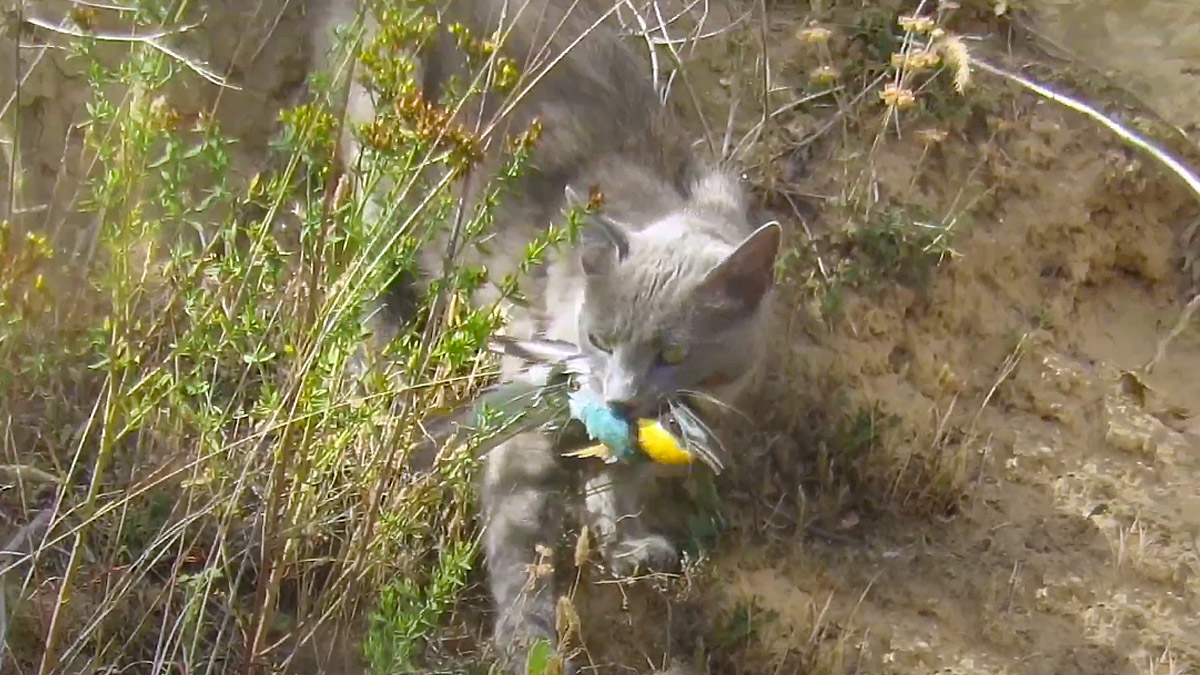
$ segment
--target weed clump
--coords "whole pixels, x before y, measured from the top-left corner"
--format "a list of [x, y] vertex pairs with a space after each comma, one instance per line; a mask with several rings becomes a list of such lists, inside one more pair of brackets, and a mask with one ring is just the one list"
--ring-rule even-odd
[[[129, 41], [116, 64], [96, 57], [96, 37], [63, 39], [91, 80], [85, 148], [95, 166], [84, 196], [71, 206], [95, 225], [94, 251], [78, 269], [64, 269], [45, 235], [0, 225], [0, 364], [8, 462], [44, 476], [51, 499], [5, 499], [4, 506], [30, 520], [45, 512], [45, 537], [9, 565], [4, 588], [11, 615], [9, 647], [20, 668], [83, 672], [170, 661], [191, 672], [217, 673], [283, 665], [315, 632], [352, 625], [366, 629], [362, 655], [375, 673], [411, 669], [446, 612], [456, 606], [477, 551], [469, 512], [475, 461], [467, 448], [442, 458], [426, 476], [402, 470], [416, 424], [428, 409], [464, 395], [494, 372], [481, 347], [504, 320], [497, 307], [471, 308], [466, 299], [488, 279], [486, 270], [460, 266], [417, 293], [411, 321], [385, 343], [382, 367], [358, 378], [350, 374], [370, 329], [362, 322], [380, 291], [398, 278], [416, 278], [415, 251], [455, 226], [460, 249], [487, 234], [492, 210], [538, 140], [537, 127], [499, 144], [503, 168], [475, 208], [457, 220], [453, 180], [475, 170], [489, 141], [459, 123], [453, 112], [489, 91], [509, 89], [521, 75], [495, 40], [453, 30], [459, 48], [491, 74], [457, 88], [454, 100], [426, 101], [415, 81], [412, 55], [439, 29], [426, 2], [396, 0], [371, 4], [383, 30], [366, 39], [360, 21], [342, 31], [341, 54], [360, 63], [361, 80], [381, 102], [377, 120], [346, 130], [334, 87], [316, 76], [309, 101], [281, 112], [270, 168], [245, 181], [230, 171], [233, 142], [207, 114], [189, 119], [174, 109], [164, 87], [188, 67], [148, 41]], [[151, 1], [121, 15], [135, 32], [185, 22], [184, 12]], [[356, 177], [340, 175], [334, 160], [342, 131], [353, 133], [365, 149]], [[572, 234], [564, 227], [531, 244], [526, 269]], [[520, 293], [520, 279], [499, 280], [508, 297]]]

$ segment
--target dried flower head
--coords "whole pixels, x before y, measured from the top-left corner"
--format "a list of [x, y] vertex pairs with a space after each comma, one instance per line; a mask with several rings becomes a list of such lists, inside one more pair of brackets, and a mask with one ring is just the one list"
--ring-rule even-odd
[[970, 55], [964, 42], [958, 36], [948, 35], [938, 41], [937, 45], [943, 55], [948, 66], [954, 70], [954, 86], [956, 91], [962, 95], [971, 80]]
[[577, 539], [574, 554], [574, 563], [577, 568], [585, 565], [590, 555], [590, 535], [588, 526], [584, 525], [581, 530]]
[[797, 39], [803, 43], [808, 44], [824, 44], [828, 42], [833, 33], [827, 28], [820, 26], [815, 23], [810, 23], [800, 30], [797, 34]]
[[941, 61], [941, 57], [936, 51], [930, 50], [922, 50], [920, 51], [898, 52], [891, 54], [891, 64], [894, 68], [912, 71], [923, 71], [937, 66]]
[[168, 102], [165, 96], [159, 95], [152, 100], [149, 107], [149, 121], [152, 127], [158, 130], [170, 130], [176, 128], [179, 124], [181, 119], [179, 114]]
[[531, 579], [542, 579], [550, 576], [553, 572], [553, 563], [552, 565], [553, 552], [550, 548], [543, 544], [535, 544], [535, 551], [537, 554], [537, 561], [526, 565], [526, 571]]
[[81, 31], [91, 31], [100, 15], [96, 9], [89, 7], [76, 7], [68, 11], [68, 19], [78, 27]]
[[947, 138], [948, 133], [944, 130], [933, 128], [922, 128], [915, 133], [917, 137], [923, 145], [932, 145], [940, 143]]
[[901, 28], [907, 32], [923, 34], [928, 33], [934, 29], [935, 25], [933, 19], [928, 17], [915, 15], [906, 15], [898, 17], [898, 23]]
[[581, 624], [580, 616], [569, 596], [563, 595], [558, 598], [555, 609], [556, 629], [560, 643], [567, 643], [571, 637], [579, 635]]
[[593, 212], [603, 207], [605, 200], [605, 195], [599, 183], [590, 186], [588, 192], [588, 199], [586, 207], [589, 212]]
[[894, 83], [889, 83], [883, 89], [880, 95], [884, 103], [889, 107], [899, 110], [911, 107], [915, 102], [915, 96], [912, 90], [898, 85]]
[[823, 86], [828, 86], [834, 84], [838, 80], [839, 72], [831, 66], [825, 65], [817, 68], [810, 72], [809, 77], [812, 83]]
[[542, 562], [544, 563], [531, 563], [526, 565], [526, 573], [530, 579], [541, 579], [549, 577], [553, 572], [553, 566], [549, 563]]

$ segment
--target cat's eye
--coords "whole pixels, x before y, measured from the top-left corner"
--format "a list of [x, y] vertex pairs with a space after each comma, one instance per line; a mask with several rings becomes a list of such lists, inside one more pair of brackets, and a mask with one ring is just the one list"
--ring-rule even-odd
[[601, 351], [607, 353], [611, 353], [612, 351], [611, 344], [601, 336], [594, 333], [588, 332], [588, 339], [592, 346]]
[[662, 362], [669, 365], [677, 365], [683, 362], [686, 358], [688, 354], [688, 348], [684, 345], [671, 345], [663, 348], [660, 352], [659, 357]]

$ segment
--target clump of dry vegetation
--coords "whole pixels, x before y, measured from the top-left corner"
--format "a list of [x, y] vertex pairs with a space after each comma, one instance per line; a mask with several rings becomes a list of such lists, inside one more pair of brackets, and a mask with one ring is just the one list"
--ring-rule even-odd
[[[462, 297], [484, 280], [484, 271], [460, 267], [419, 302], [416, 324], [391, 341], [380, 366], [358, 381], [349, 370], [366, 337], [363, 320], [376, 291], [412, 269], [413, 251], [439, 227], [456, 222], [465, 243], [486, 232], [489, 210], [506, 177], [519, 173], [533, 136], [491, 140], [456, 126], [442, 111], [517, 76], [508, 63], [462, 88], [456, 101], [423, 101], [412, 80], [413, 65], [404, 54], [430, 38], [437, 26], [421, 2], [382, 3], [373, 9], [387, 29], [364, 43], [360, 25], [346, 27], [343, 64], [358, 63], [357, 75], [378, 94], [385, 114], [356, 133], [369, 150], [360, 191], [334, 169], [335, 143], [344, 123], [329, 81], [313, 80], [311, 100], [282, 112], [272, 168], [243, 181], [229, 172], [231, 140], [207, 114], [185, 120], [164, 91], [182, 69], [199, 68], [160, 42], [191, 16], [184, 5], [151, 2], [124, 9], [84, 8], [53, 20], [30, 11], [17, 17], [21, 39], [29, 29], [71, 53], [71, 62], [90, 82], [85, 154], [93, 167], [85, 191], [69, 206], [94, 224], [92, 249], [84, 259], [60, 260], [44, 233], [16, 225], [15, 190], [3, 224], [2, 369], [6, 469], [14, 481], [4, 497], [17, 534], [5, 574], [7, 657], [23, 672], [94, 672], [137, 664], [199, 672], [243, 672], [283, 665], [310, 637], [355, 627], [351, 641], [376, 673], [411, 669], [429, 636], [464, 588], [477, 551], [471, 518], [473, 460], [468, 448], [443, 458], [430, 474], [414, 477], [401, 470], [417, 420], [490, 374], [480, 345], [502, 320], [495, 308], [469, 309]], [[491, 196], [477, 212], [447, 217], [456, 207], [449, 179], [470, 171], [488, 142], [506, 142], [506, 175], [486, 189]], [[368, 216], [366, 193], [386, 177], [395, 179], [380, 200], [384, 211]], [[483, 55], [482, 36], [459, 34], [462, 46]], [[126, 47], [116, 60], [97, 54], [115, 41]], [[11, 176], [21, 174], [19, 155], [10, 154]], [[370, 616], [361, 630], [347, 619]], [[431, 182], [439, 166], [449, 178]]]

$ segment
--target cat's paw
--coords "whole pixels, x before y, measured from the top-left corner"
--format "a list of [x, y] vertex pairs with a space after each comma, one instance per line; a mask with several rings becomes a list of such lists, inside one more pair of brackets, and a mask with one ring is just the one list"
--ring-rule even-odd
[[615, 544], [608, 553], [606, 562], [610, 570], [618, 577], [625, 578], [646, 574], [677, 571], [679, 564], [679, 554], [675, 546], [665, 538], [656, 534], [643, 537], [623, 540]]

